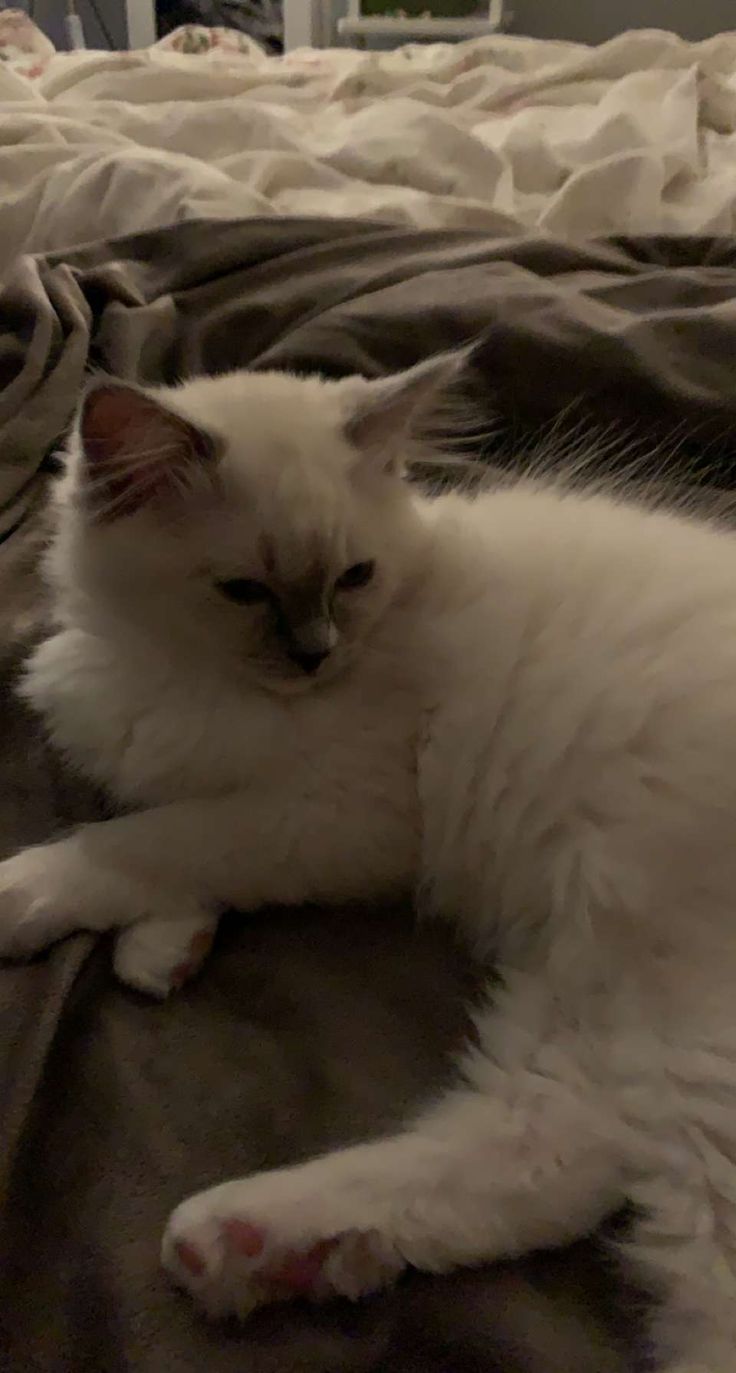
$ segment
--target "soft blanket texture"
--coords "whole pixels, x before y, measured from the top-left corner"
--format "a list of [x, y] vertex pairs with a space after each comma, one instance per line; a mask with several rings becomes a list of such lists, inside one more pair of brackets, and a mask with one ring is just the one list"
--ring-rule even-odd
[[315, 215], [376, 217], [421, 228], [469, 227], [498, 233], [523, 227], [575, 237], [602, 233], [727, 233], [736, 229], [733, 165], [736, 130], [736, 33], [693, 44], [663, 32], [639, 31], [623, 34], [597, 49], [503, 34], [463, 44], [407, 47], [388, 53], [301, 50], [273, 59], [243, 35], [184, 30], [145, 52], [49, 54], [47, 41], [35, 45], [6, 18], [0, 25], [5, 60], [0, 67], [0, 236], [2, 263], [21, 251], [41, 252], [199, 216]]
[[[107, 945], [77, 936], [30, 967], [4, 969], [0, 977], [0, 1362], [11, 1371], [267, 1373], [500, 1369], [511, 1373], [624, 1373], [631, 1305], [596, 1247], [438, 1280], [417, 1277], [360, 1308], [273, 1310], [238, 1333], [209, 1327], [166, 1284], [157, 1270], [157, 1238], [169, 1207], [188, 1193], [231, 1175], [301, 1157], [331, 1143], [375, 1133], [429, 1092], [448, 1069], [447, 1054], [464, 1032], [463, 1004], [477, 986], [473, 973], [442, 930], [412, 933], [409, 912], [341, 911], [231, 917], [204, 977], [164, 1006], [149, 1004], [111, 982]], [[0, 847], [4, 853], [77, 819], [104, 813], [103, 803], [56, 761], [10, 690], [19, 659], [44, 618], [36, 575], [47, 467], [89, 363], [123, 376], [154, 380], [245, 364], [378, 372], [483, 332], [471, 385], [487, 419], [499, 422], [491, 453], [509, 460], [509, 437], [526, 439], [580, 397], [573, 417], [661, 436], [674, 433], [686, 462], [718, 456], [708, 480], [731, 485], [735, 407], [732, 360], [736, 326], [736, 246], [731, 240], [618, 240], [580, 248], [545, 238], [490, 240], [484, 231], [418, 232], [366, 223], [310, 220], [194, 223], [18, 263], [0, 295], [0, 444], [5, 540], [0, 545]]]
[[417, 232], [356, 221], [257, 219], [246, 223], [202, 221], [16, 262], [0, 291], [0, 443], [0, 533], [14, 525], [35, 495], [38, 467], [65, 428], [88, 365], [149, 383], [247, 365], [316, 369], [336, 375], [359, 371], [369, 374], [409, 365], [429, 353], [479, 337], [473, 392], [479, 416], [493, 426], [492, 448], [499, 454], [507, 437], [518, 444], [562, 414], [564, 430], [593, 423], [600, 437], [611, 426], [642, 446], [654, 435], [668, 442], [668, 464], [706, 466], [712, 480], [730, 486], [736, 414], [731, 357], [736, 314], [736, 248], [732, 239], [626, 238], [574, 246], [548, 237], [490, 238], [483, 230]]

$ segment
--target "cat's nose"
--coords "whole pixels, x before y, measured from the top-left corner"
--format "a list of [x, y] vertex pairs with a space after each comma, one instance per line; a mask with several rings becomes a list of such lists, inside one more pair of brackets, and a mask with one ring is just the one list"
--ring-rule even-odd
[[329, 655], [330, 650], [326, 648], [307, 650], [294, 646], [289, 649], [288, 656], [293, 663], [306, 673], [311, 674], [317, 671], [321, 664]]
[[335, 646], [338, 638], [336, 627], [333, 621], [325, 614], [286, 625], [285, 646], [289, 659], [303, 671], [309, 674], [316, 672]]

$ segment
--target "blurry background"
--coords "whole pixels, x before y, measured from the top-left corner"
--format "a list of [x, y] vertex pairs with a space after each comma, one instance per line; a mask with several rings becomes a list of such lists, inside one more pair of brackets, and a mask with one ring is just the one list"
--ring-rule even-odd
[[[736, 27], [736, 0], [507, 0], [504, 6], [507, 30], [524, 35], [597, 43], [629, 28], [669, 28], [693, 40]], [[77, 0], [88, 46], [95, 47], [138, 45], [155, 20], [161, 35], [184, 23], [223, 24], [250, 32], [272, 51], [279, 49], [282, 31], [282, 0]], [[408, 14], [429, 13], [453, 16], [487, 12], [487, 5], [477, 5], [471, 0], [405, 0], [401, 5], [383, 0], [364, 0], [364, 14], [378, 14], [401, 8]], [[27, 10], [60, 48], [66, 46], [64, 26], [65, 0], [23, 0], [14, 7]], [[347, 11], [347, 0], [284, 0], [299, 16], [326, 11], [334, 22]], [[139, 32], [130, 36], [137, 23]]]

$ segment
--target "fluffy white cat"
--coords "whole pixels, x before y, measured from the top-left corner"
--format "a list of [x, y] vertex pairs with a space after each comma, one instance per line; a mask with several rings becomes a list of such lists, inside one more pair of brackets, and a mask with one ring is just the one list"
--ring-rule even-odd
[[152, 392], [102, 380], [85, 395], [57, 499], [57, 530], [47, 559], [57, 630], [33, 655], [24, 689], [68, 757], [131, 812], [0, 864], [0, 953], [23, 956], [76, 928], [119, 928], [115, 967], [125, 982], [164, 995], [202, 961], [221, 908], [413, 895], [420, 909], [457, 921], [477, 951], [501, 969], [455, 1088], [395, 1136], [210, 1190], [187, 1201], [173, 1214], [162, 1246], [165, 1266], [210, 1311], [239, 1313], [294, 1292], [358, 1296], [391, 1280], [407, 1263], [432, 1272], [561, 1243], [587, 1231], [626, 1198], [638, 1208], [628, 1253], [653, 1295], [652, 1345], [662, 1362], [695, 1356], [709, 1373], [736, 1370], [736, 540], [713, 525], [600, 496], [521, 483], [488, 493], [428, 496], [403, 480], [402, 459], [414, 424], [462, 364], [451, 355], [380, 382], [239, 373]]

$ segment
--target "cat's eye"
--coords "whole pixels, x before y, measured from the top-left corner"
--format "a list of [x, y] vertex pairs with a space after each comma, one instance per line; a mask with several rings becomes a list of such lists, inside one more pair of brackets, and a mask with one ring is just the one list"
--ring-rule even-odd
[[218, 590], [229, 600], [238, 605], [254, 605], [264, 603], [271, 599], [271, 593], [267, 585], [257, 580], [244, 578], [235, 578], [217, 582]]
[[359, 589], [367, 585], [373, 577], [375, 569], [375, 563], [371, 560], [366, 560], [355, 564], [348, 568], [337, 578], [336, 587], [341, 590]]

